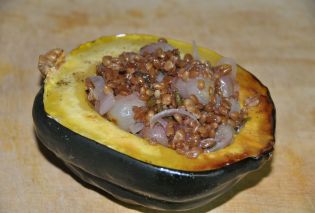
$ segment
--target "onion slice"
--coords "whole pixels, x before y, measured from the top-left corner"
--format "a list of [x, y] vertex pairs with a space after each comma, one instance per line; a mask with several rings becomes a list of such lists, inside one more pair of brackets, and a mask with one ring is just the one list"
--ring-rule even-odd
[[161, 124], [161, 127], [162, 125], [164, 129], [165, 127], [166, 129], [168, 122], [163, 119], [164, 118], [159, 118], [158, 117], [157, 122]]
[[127, 96], [123, 96], [119, 95], [115, 97], [116, 100], [114, 106], [109, 110], [107, 114], [109, 118], [114, 119], [117, 125], [122, 129], [126, 131], [129, 131], [130, 126], [135, 124], [136, 122], [133, 116], [134, 116], [133, 107], [136, 106], [140, 107], [145, 106], [145, 102], [139, 99], [139, 98], [136, 93]]
[[234, 82], [231, 76], [229, 75], [225, 75], [220, 78], [220, 89], [222, 92], [223, 97], [229, 97], [233, 95], [234, 93]]
[[140, 53], [142, 56], [145, 52], [150, 53], [154, 53], [157, 49], [161, 48], [164, 51], [170, 51], [176, 48], [173, 47], [167, 43], [163, 42], [155, 42], [157, 43], [153, 43], [145, 46], [140, 49]]
[[164, 74], [161, 72], [159, 72], [156, 78], [157, 83], [158, 82], [162, 82], [164, 78]]
[[141, 131], [141, 135], [145, 138], [150, 139], [151, 141], [159, 143], [165, 146], [169, 145], [168, 144], [168, 139], [166, 135], [166, 133], [163, 127], [159, 125], [156, 125], [152, 127], [146, 127]]
[[100, 100], [103, 93], [104, 93], [103, 91], [105, 83], [103, 77], [99, 76], [91, 76], [93, 77], [89, 77], [89, 79], [92, 83], [94, 87], [93, 93], [94, 97], [96, 100]]
[[218, 128], [214, 140], [215, 138], [216, 143], [214, 146], [208, 149], [206, 149], [206, 152], [213, 152], [223, 148], [231, 144], [233, 139], [234, 131], [234, 129], [229, 125], [225, 125], [221, 124]]
[[240, 105], [238, 101], [233, 98], [231, 99], [230, 100], [231, 106], [230, 113], [235, 112], [240, 112]]
[[220, 79], [220, 88], [224, 97], [229, 97], [233, 95], [234, 93], [235, 92], [239, 90], [237, 82], [236, 83], [237, 66], [236, 62], [233, 59], [225, 57], [222, 57], [217, 64], [217, 65], [221, 65], [226, 64], [231, 65], [232, 71], [227, 75], [222, 76]]
[[231, 65], [232, 69], [232, 72], [228, 75], [231, 75], [233, 81], [235, 81], [236, 77], [237, 69], [237, 65], [234, 59], [226, 57], [222, 57], [217, 64], [217, 65], [221, 65], [226, 64]]
[[214, 147], [216, 143], [215, 138], [206, 138], [202, 140], [201, 139], [199, 146], [202, 148], [206, 148], [204, 149], [208, 148], [208, 149], [213, 147], [213, 145]]
[[135, 134], [139, 132], [144, 128], [144, 124], [140, 122], [136, 123], [135, 123], [129, 126], [129, 129], [131, 133]]
[[215, 97], [215, 107], [218, 108], [220, 107], [222, 99], [220, 95], [216, 94]]
[[196, 121], [198, 121], [196, 116], [189, 112], [185, 110], [181, 109], [169, 109], [162, 111], [158, 113], [151, 117], [150, 121], [150, 125], [151, 127], [162, 118], [168, 116], [170, 116], [176, 114], [180, 114], [185, 115], [191, 118]]
[[101, 93], [100, 98], [99, 105], [99, 109], [97, 111], [102, 115], [104, 115], [106, 113], [114, 106], [115, 102], [115, 98], [113, 94], [114, 93], [110, 93], [106, 95], [103, 93], [105, 92]]
[[[214, 87], [214, 83], [213, 81], [209, 79], [205, 79], [200, 77], [198, 77], [194, 79], [189, 79], [186, 81], [183, 80], [179, 78], [174, 81], [173, 85], [178, 91], [180, 95], [184, 98], [188, 98], [191, 96], [189, 95], [194, 95], [197, 97], [198, 101], [204, 105], [205, 105], [209, 102], [210, 98], [209, 91], [210, 86], [212, 88]], [[203, 80], [205, 84], [205, 88], [201, 90], [198, 87], [198, 80]]]
[[194, 39], [192, 42], [192, 48], [193, 56], [195, 60], [200, 60], [200, 58], [198, 48], [196, 43]]

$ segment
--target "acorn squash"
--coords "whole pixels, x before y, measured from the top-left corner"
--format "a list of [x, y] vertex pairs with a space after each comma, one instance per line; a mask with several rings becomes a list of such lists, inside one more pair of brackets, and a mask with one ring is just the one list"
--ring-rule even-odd
[[[84, 80], [95, 73], [95, 68], [105, 54], [116, 56], [124, 51], [138, 51], [142, 46], [156, 41], [158, 37], [147, 35], [123, 35], [103, 37], [91, 42], [86, 43], [75, 49], [65, 56], [61, 50], [57, 49], [40, 58], [39, 68], [46, 77], [42, 88], [35, 99], [33, 107], [33, 117], [37, 136], [43, 144], [65, 162], [68, 167], [83, 180], [104, 190], [124, 201], [141, 205], [151, 208], [167, 210], [184, 210], [194, 208], [207, 203], [223, 193], [240, 180], [245, 174], [261, 167], [271, 155], [275, 139], [275, 108], [267, 88], [249, 72], [238, 65], [237, 72], [237, 80], [240, 86], [240, 102], [243, 103], [246, 97], [259, 94], [261, 98], [258, 106], [251, 108], [248, 113], [250, 118], [238, 134], [234, 136], [234, 141], [230, 146], [214, 152], [203, 154], [194, 159], [190, 159], [177, 153], [173, 150], [160, 145], [152, 145], [142, 138], [124, 131], [97, 113], [86, 98]], [[198, 48], [199, 53], [202, 60], [207, 60], [214, 64], [222, 57], [218, 54], [206, 48]], [[191, 52], [192, 45], [184, 42], [168, 39], [169, 43], [184, 53]]]

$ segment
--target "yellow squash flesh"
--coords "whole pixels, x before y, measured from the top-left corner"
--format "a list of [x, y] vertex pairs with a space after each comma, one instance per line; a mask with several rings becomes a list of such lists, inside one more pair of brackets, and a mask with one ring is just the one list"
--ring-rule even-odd
[[[178, 154], [173, 150], [160, 145], [151, 145], [145, 140], [120, 129], [112, 123], [106, 120], [96, 112], [88, 101], [85, 91], [85, 78], [95, 75], [96, 65], [100, 63], [104, 55], [109, 55], [116, 56], [125, 51], [133, 51], [138, 52], [141, 47], [149, 43], [156, 42], [158, 37], [146, 35], [120, 35], [116, 36], [104, 37], [82, 45], [68, 54], [65, 59], [65, 63], [60, 66], [57, 71], [50, 73], [45, 80], [44, 93], [44, 103], [45, 111], [53, 118], [62, 125], [81, 135], [86, 137], [106, 146], [139, 160], [159, 166], [175, 169], [189, 171], [201, 171], [215, 169], [238, 161], [248, 157], [258, 157], [264, 152], [271, 150], [274, 142], [273, 129], [273, 105], [268, 95], [268, 90], [253, 76], [238, 65], [237, 79], [240, 85], [240, 101], [242, 104], [245, 98], [257, 94], [261, 94], [260, 103], [257, 107], [253, 107], [249, 112], [250, 119], [240, 133], [234, 136], [234, 141], [230, 146], [215, 152], [201, 155], [196, 159], [189, 159], [186, 157]], [[203, 60], [209, 60], [213, 65], [222, 57], [211, 50], [199, 48], [199, 54]], [[177, 48], [183, 53], [189, 53], [193, 50], [191, 44], [179, 41], [168, 39], [168, 43]], [[68, 143], [74, 143], [75, 147], [76, 140]]]

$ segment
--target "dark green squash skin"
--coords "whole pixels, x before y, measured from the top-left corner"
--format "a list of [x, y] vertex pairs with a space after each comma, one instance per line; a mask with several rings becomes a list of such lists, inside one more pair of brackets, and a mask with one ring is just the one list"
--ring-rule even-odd
[[42, 143], [58, 157], [63, 160], [68, 167], [78, 176], [83, 180], [104, 190], [120, 200], [154, 209], [167, 210], [186, 210], [196, 208], [205, 204], [211, 201], [229, 189], [248, 173], [257, 169], [263, 165], [271, 156], [271, 151], [265, 153], [258, 159], [248, 158], [216, 170], [197, 172], [191, 172], [168, 169], [152, 165], [135, 159], [111, 149], [103, 145], [82, 136], [61, 125], [45, 113], [43, 102], [43, 89], [41, 89], [35, 99], [33, 107], [33, 116], [35, 129], [37, 136]]

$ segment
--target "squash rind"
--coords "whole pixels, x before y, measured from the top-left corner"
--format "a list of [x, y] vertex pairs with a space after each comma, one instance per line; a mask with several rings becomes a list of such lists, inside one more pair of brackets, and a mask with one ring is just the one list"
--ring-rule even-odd
[[207, 171], [191, 172], [164, 168], [143, 162], [109, 148], [92, 140], [80, 135], [61, 125], [47, 114], [44, 109], [43, 100], [43, 89], [41, 89], [35, 99], [33, 107], [33, 116], [36, 134], [41, 142], [59, 158], [79, 177], [86, 182], [102, 189], [120, 200], [133, 204], [141, 205], [150, 208], [162, 210], [187, 210], [199, 207], [217, 198], [233, 186], [248, 173], [260, 168], [271, 156], [270, 152], [264, 153], [258, 159], [248, 158], [243, 160], [221, 168]]

